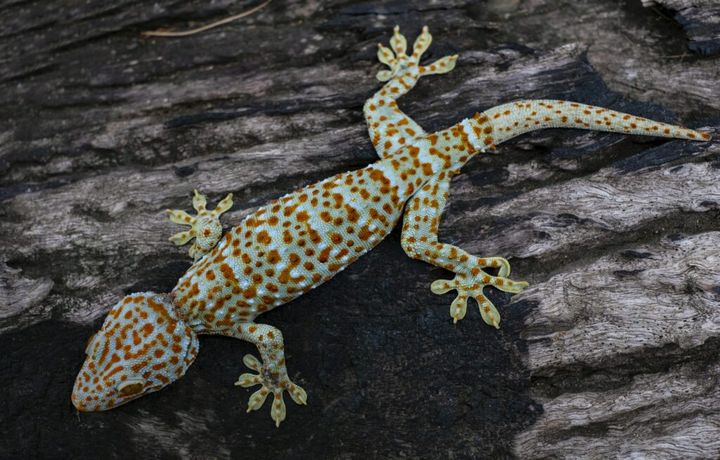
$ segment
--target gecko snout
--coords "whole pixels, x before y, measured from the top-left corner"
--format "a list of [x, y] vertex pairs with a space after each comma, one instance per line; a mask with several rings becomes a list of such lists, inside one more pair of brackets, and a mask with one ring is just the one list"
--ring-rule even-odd
[[181, 377], [196, 357], [198, 350], [198, 336], [178, 317], [167, 297], [153, 293], [140, 293], [128, 295], [111, 309], [101, 329], [89, 339], [86, 349], [86, 359], [76, 379], [71, 398], [72, 403], [78, 410], [86, 412], [108, 410], [138, 398], [143, 395], [159, 390]]

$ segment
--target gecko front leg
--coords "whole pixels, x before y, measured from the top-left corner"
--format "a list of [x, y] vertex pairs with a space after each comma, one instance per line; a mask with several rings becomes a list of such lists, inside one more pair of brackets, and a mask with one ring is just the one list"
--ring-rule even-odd
[[286, 416], [286, 409], [283, 397], [284, 391], [288, 391], [292, 399], [298, 404], [307, 405], [307, 395], [304, 389], [294, 383], [289, 379], [285, 363], [283, 338], [279, 329], [269, 325], [253, 323], [243, 323], [236, 327], [222, 333], [253, 343], [257, 347], [262, 359], [262, 363], [252, 355], [248, 354], [242, 359], [246, 366], [258, 373], [256, 374], [246, 373], [241, 375], [235, 385], [245, 387], [250, 387], [256, 385], [262, 385], [260, 389], [251, 395], [248, 402], [248, 412], [261, 408], [269, 394], [273, 393], [273, 400], [271, 408], [271, 416], [278, 427]]
[[196, 238], [189, 251], [189, 255], [196, 261], [213, 249], [222, 235], [222, 227], [219, 217], [233, 206], [232, 193], [228, 194], [224, 199], [220, 201], [214, 210], [210, 211], [206, 208], [207, 201], [205, 196], [194, 189], [193, 206], [198, 213], [196, 218], [181, 210], [166, 210], [172, 222], [191, 226], [190, 230], [177, 233], [168, 238], [175, 244], [181, 246]]
[[[510, 274], [510, 266], [507, 260], [501, 257], [477, 257], [453, 245], [438, 242], [439, 220], [447, 200], [450, 181], [450, 175], [440, 174], [444, 177], [429, 181], [407, 204], [405, 214], [401, 240], [403, 249], [410, 256], [454, 272], [457, 276], [452, 280], [436, 280], [431, 286], [432, 293], [443, 294], [454, 289], [459, 293], [450, 306], [450, 313], [455, 323], [466, 315], [468, 297], [472, 297], [477, 301], [482, 318], [487, 324], [499, 328], [500, 316], [494, 305], [483, 293], [485, 286], [493, 286], [503, 291], [513, 293], [521, 292], [529, 284], [523, 281], [514, 281], [507, 278]], [[482, 270], [487, 267], [498, 268], [498, 276], [493, 276]]]

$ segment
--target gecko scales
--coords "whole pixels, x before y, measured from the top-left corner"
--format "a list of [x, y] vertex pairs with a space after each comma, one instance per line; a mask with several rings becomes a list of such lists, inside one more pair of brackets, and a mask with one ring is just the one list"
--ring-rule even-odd
[[242, 373], [235, 385], [262, 387], [249, 397], [248, 411], [259, 409], [271, 394], [271, 416], [277, 425], [286, 418], [285, 390], [297, 404], [307, 404], [306, 392], [288, 378], [282, 334], [276, 327], [255, 322], [257, 316], [290, 301], [331, 278], [378, 244], [403, 217], [401, 244], [408, 255], [456, 273], [452, 280], [436, 280], [430, 290], [439, 295], [455, 289], [457, 294], [449, 309], [454, 322], [465, 317], [468, 299], [473, 297], [485, 322], [499, 328], [500, 314], [482, 291], [488, 285], [509, 293], [519, 293], [528, 283], [510, 279], [510, 264], [503, 257], [480, 257], [438, 240], [439, 220], [448, 197], [450, 180], [470, 158], [518, 135], [538, 129], [564, 127], [709, 141], [708, 134], [598, 107], [560, 100], [522, 100], [496, 106], [439, 132], [429, 134], [399, 109], [396, 100], [413, 88], [420, 77], [452, 71], [458, 55], [444, 57], [429, 65], [420, 65], [419, 60], [432, 41], [426, 26], [408, 53], [406, 40], [396, 26], [390, 42], [391, 50], [379, 44], [378, 59], [390, 68], [376, 74], [386, 84], [363, 105], [370, 137], [381, 159], [362, 169], [339, 174], [281, 197], [256, 211], [223, 236], [219, 216], [233, 205], [230, 194], [212, 211], [207, 209], [205, 197], [196, 192], [192, 204], [199, 214], [195, 218], [182, 211], [168, 211], [172, 222], [191, 225], [191, 229], [170, 237], [178, 246], [194, 239], [190, 252], [195, 262], [168, 295], [149, 292], [128, 295], [111, 309], [101, 329], [88, 340], [85, 361], [75, 383], [71, 399], [78, 411], [97, 411], [110, 409], [160, 389], [183, 376], [198, 354], [200, 334], [219, 334], [249, 341], [257, 347], [261, 360], [247, 354], [242, 361], [256, 373]]

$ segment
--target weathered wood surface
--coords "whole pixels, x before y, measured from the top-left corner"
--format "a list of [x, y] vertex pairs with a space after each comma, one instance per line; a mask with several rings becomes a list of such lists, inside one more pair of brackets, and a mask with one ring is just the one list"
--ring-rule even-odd
[[165, 238], [177, 230], [162, 214], [167, 207], [189, 208], [192, 188], [200, 188], [215, 200], [232, 191], [237, 203], [224, 220], [229, 226], [271, 198], [334, 173], [363, 166], [376, 159], [362, 120], [361, 103], [377, 88], [375, 47], [397, 22], [411, 38], [426, 23], [435, 36], [428, 60], [457, 51], [461, 57], [453, 73], [424, 79], [400, 105], [429, 131], [441, 128], [499, 102], [532, 97], [575, 99], [720, 133], [720, 60], [689, 55], [684, 31], [665, 13], [633, 1], [528, 1], [276, 2], [250, 18], [201, 35], [179, 39], [141, 39], [140, 31], [216, 19], [253, 5], [228, 0], [213, 2], [75, 2], [7, 1], [0, 3], [0, 230], [0, 376], [6, 396], [0, 400], [0, 457], [290, 457], [343, 458], [390, 457], [462, 458], [495, 456], [528, 458], [641, 456], [707, 458], [720, 456], [720, 254], [720, 144], [702, 144], [566, 130], [537, 132], [501, 145], [497, 154], [476, 158], [454, 182], [440, 236], [478, 254], [510, 256], [515, 278], [530, 280], [532, 288], [515, 298], [491, 292], [504, 318], [500, 332], [485, 326], [474, 309], [455, 327], [447, 314], [452, 296], [433, 296], [429, 282], [449, 274], [404, 256], [396, 233], [325, 286], [260, 318], [284, 330], [290, 375], [309, 392], [308, 407], [288, 406], [288, 420], [275, 430], [267, 410], [245, 414], [248, 391], [232, 386], [251, 345], [223, 338], [202, 338], [200, 357], [184, 378], [162, 391], [107, 413], [77, 415], [68, 398], [88, 338], [112, 304], [125, 293], [142, 290], [168, 292], [189, 264], [185, 249], [173, 247]]
[[669, 10], [675, 20], [681, 24], [690, 41], [688, 45], [689, 49], [699, 54], [708, 56], [720, 54], [720, 3], [714, 0], [642, 0], [648, 6], [659, 5]]

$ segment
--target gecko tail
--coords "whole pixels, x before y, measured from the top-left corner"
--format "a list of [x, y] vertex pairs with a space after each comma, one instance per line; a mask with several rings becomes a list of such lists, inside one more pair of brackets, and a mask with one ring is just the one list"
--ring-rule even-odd
[[704, 141], [711, 140], [709, 134], [624, 113], [605, 108], [570, 101], [556, 100], [519, 100], [494, 107], [476, 116], [474, 120], [484, 119], [492, 126], [493, 144], [497, 144], [527, 132], [547, 128], [573, 128], [630, 134]]

